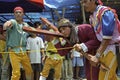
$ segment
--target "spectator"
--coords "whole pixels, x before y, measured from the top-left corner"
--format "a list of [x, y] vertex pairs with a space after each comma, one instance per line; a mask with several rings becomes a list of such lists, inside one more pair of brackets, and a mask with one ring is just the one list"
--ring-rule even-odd
[[39, 80], [39, 78], [40, 74], [39, 74], [41, 71], [42, 65], [41, 67], [42, 60], [41, 62], [41, 57], [43, 61], [45, 59], [44, 52], [44, 44], [42, 38], [38, 37], [36, 34], [32, 33], [31, 32], [30, 37], [28, 37], [27, 42], [27, 50], [30, 51], [29, 54], [30, 60], [34, 74], [34, 80]]

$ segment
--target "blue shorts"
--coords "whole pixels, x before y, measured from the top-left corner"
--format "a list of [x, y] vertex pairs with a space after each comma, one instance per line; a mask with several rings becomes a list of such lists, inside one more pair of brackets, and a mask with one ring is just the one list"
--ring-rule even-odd
[[84, 66], [83, 59], [84, 58], [78, 57], [74, 57], [72, 61], [72, 65], [73, 67], [78, 66]]

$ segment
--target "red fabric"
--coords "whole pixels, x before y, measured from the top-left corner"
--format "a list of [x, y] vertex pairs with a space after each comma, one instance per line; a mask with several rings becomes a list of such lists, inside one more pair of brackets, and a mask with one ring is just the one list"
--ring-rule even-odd
[[36, 4], [37, 5], [42, 7], [43, 9], [44, 7], [44, 1], [42, 0], [28, 0], [31, 2]]
[[97, 38], [95, 34], [94, 30], [92, 26], [87, 24], [81, 24], [83, 25], [79, 25], [78, 30], [78, 37], [80, 42], [85, 43], [85, 45], [86, 45], [88, 49], [88, 54], [90, 51], [90, 53], [94, 51], [97, 51], [95, 50], [99, 47], [100, 43]]
[[16, 10], [20, 10], [24, 12], [23, 8], [19, 6], [14, 8], [14, 13]]
[[92, 66], [88, 60], [86, 58], [85, 63], [85, 71], [87, 80], [98, 80], [99, 74], [99, 68], [97, 67]]
[[[80, 42], [83, 43], [87, 46], [88, 50], [88, 52], [86, 53], [93, 55], [97, 54], [96, 53], [96, 51], [100, 44], [100, 42], [98, 41], [93, 28], [91, 25], [85, 24], [81, 24], [83, 25], [79, 25], [78, 28], [78, 37]], [[85, 62], [85, 66], [86, 76], [87, 80], [98, 80], [99, 68], [92, 67], [89, 61], [86, 59]]]
[[[67, 55], [70, 51], [72, 49], [66, 49], [62, 50], [58, 50], [58, 53], [62, 56], [63, 56]], [[72, 45], [71, 45], [67, 42], [65, 46], [62, 46], [60, 42], [55, 45], [55, 46], [57, 49], [60, 48], [72, 47]]]

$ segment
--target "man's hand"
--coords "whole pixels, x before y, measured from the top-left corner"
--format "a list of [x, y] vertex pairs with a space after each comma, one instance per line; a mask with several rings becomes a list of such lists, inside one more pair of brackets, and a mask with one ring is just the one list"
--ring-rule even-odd
[[8, 22], [5, 22], [3, 26], [3, 30], [6, 30], [9, 26], [9, 28], [12, 27], [12, 22], [10, 21], [6, 21]]
[[89, 60], [91, 65], [97, 67], [99, 62], [98, 58], [96, 58], [96, 56], [91, 55], [87, 55], [89, 56]]
[[76, 51], [80, 52], [82, 49], [80, 45], [81, 44], [76, 44], [72, 47], [74, 47]]
[[90, 56], [90, 60], [89, 60], [91, 65], [97, 67], [98, 67], [103, 71], [108, 71], [109, 70], [109, 66], [108, 68], [104, 63], [100, 62], [98, 58], [95, 57], [97, 56], [88, 55]]
[[46, 58], [46, 56], [44, 55], [42, 55], [42, 63], [44, 63]]
[[91, 57], [90, 61], [91, 60], [93, 62], [98, 63], [99, 61], [97, 57], [95, 56], [90, 55]]

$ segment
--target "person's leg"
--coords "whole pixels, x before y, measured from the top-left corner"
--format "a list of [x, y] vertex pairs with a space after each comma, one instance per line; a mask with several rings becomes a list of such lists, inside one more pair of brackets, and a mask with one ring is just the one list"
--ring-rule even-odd
[[54, 79], [56, 80], [60, 80], [61, 76], [61, 71], [63, 60], [56, 60], [54, 66], [55, 72]]
[[[1, 79], [2, 80], [9, 80], [10, 78], [10, 62], [8, 58], [4, 64], [2, 64]], [[4, 61], [3, 60], [3, 62], [4, 62]]]
[[68, 71], [69, 79], [72, 80], [73, 76], [73, 72], [72, 68], [73, 70], [72, 65], [72, 61], [69, 57], [68, 62]]
[[26, 80], [25, 71], [21, 66], [20, 72], [21, 70], [21, 75], [20, 80]]
[[27, 80], [33, 80], [33, 71], [31, 66], [30, 59], [29, 59], [27, 54], [23, 54], [20, 58], [21, 58], [21, 63], [25, 71], [26, 79]]
[[105, 71], [101, 69], [100, 68], [99, 76], [99, 80], [117, 80], [116, 72], [117, 64], [117, 60], [115, 55], [110, 51], [106, 56], [102, 56], [100, 60], [100, 61], [106, 65], [107, 66], [108, 66], [110, 70], [106, 71]]
[[35, 65], [34, 69], [35, 67], [34, 72], [35, 70], [34, 75], [35, 76], [34, 80], [39, 80], [40, 73], [41, 69], [40, 65], [42, 64], [39, 64], [41, 63], [35, 64]]
[[49, 74], [46, 80], [53, 80], [54, 78], [54, 72], [55, 72], [54, 68], [52, 68], [49, 70]]
[[45, 61], [45, 62], [42, 72], [40, 73], [41, 75], [39, 79], [40, 80], [46, 80], [46, 79], [48, 76], [49, 72], [51, 68], [52, 63], [53, 65], [53, 60], [52, 59], [47, 57]]
[[65, 69], [64, 65], [64, 61], [63, 59], [62, 67], [61, 71], [62, 69], [61, 74], [61, 79], [64, 80], [65, 78]]
[[73, 79], [76, 79], [76, 72], [75, 74], [76, 70], [76, 58], [75, 56], [72, 60], [73, 73]]
[[31, 64], [31, 65], [33, 72], [33, 77], [32, 75], [33, 79], [34, 80], [36, 80], [35, 71], [35, 64]]
[[76, 57], [76, 75], [77, 79], [81, 78], [79, 79], [85, 78], [82, 76], [86, 75], [84, 74], [84, 70], [83, 65], [84, 67], [83, 57]]
[[12, 75], [11, 80], [19, 80], [20, 78], [20, 58], [19, 60], [20, 55], [18, 55], [14, 52], [8, 55], [10, 55], [10, 60], [12, 68]]
[[80, 67], [78, 66], [76, 66], [76, 79], [77, 79], [81, 78], [79, 76]]
[[68, 77], [68, 60], [66, 59], [65, 58], [64, 62], [65, 74], [64, 72], [65, 76], [65, 79], [69, 78]]

